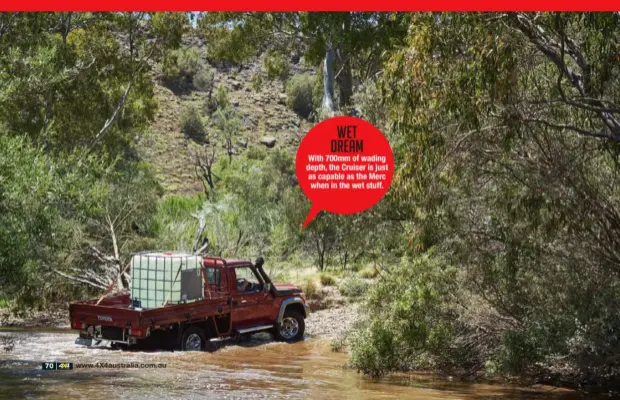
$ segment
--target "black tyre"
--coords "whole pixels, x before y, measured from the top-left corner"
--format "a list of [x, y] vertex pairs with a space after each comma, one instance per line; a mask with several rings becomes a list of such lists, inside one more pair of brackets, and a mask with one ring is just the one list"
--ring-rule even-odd
[[281, 323], [275, 325], [274, 334], [275, 338], [280, 341], [291, 342], [295, 342], [300, 340], [303, 338], [305, 330], [305, 321], [303, 316], [299, 312], [291, 310], [286, 310]]
[[206, 340], [204, 330], [198, 326], [192, 325], [184, 330], [181, 340], [181, 350], [186, 351], [200, 351], [205, 349]]
[[113, 350], [126, 350], [128, 349], [128, 345], [124, 343], [118, 343], [114, 342], [110, 344], [110, 348]]

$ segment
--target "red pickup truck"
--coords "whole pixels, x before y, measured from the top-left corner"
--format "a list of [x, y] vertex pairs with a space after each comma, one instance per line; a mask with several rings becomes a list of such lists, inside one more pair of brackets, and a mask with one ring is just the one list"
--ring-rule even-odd
[[99, 301], [94, 299], [77, 302], [70, 305], [71, 328], [81, 331], [76, 343], [89, 346], [94, 342], [107, 341], [114, 347], [125, 347], [147, 343], [184, 350], [203, 350], [211, 338], [232, 337], [253, 332], [270, 331], [278, 340], [290, 342], [304, 338], [305, 320], [310, 311], [301, 289], [289, 284], [273, 284], [263, 268], [263, 261], [260, 257], [254, 265], [249, 261], [235, 260], [204, 256], [200, 267], [204, 281], [204, 298], [195, 301], [177, 304], [167, 304], [144, 310], [133, 302], [129, 294], [117, 294]]

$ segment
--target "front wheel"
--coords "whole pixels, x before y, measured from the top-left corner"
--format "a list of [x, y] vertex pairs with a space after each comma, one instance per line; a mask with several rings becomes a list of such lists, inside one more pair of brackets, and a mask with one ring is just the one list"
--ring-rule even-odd
[[189, 326], [184, 332], [182, 336], [181, 343], [181, 349], [184, 351], [199, 351], [204, 349], [206, 343], [204, 331], [203, 329], [197, 326]]
[[303, 316], [299, 312], [286, 310], [281, 322], [282, 323], [276, 324], [274, 335], [277, 340], [288, 342], [295, 342], [300, 340], [303, 338], [305, 330], [305, 321]]

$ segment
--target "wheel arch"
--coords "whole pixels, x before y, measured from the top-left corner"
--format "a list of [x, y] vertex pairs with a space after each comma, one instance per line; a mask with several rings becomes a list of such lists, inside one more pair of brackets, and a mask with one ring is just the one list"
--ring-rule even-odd
[[282, 301], [279, 310], [276, 320], [277, 324], [281, 323], [284, 316], [286, 310], [292, 310], [300, 313], [305, 318], [307, 318], [309, 314], [309, 308], [304, 302], [301, 297], [294, 297], [292, 298], [288, 298]]

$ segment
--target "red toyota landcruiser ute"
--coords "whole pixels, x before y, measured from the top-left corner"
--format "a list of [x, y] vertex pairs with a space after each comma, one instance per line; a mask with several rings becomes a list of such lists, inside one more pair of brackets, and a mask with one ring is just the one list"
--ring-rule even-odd
[[[195, 286], [198, 281], [200, 295], [193, 301], [186, 301], [187, 294], [182, 294], [184, 299], [173, 304], [166, 301], [154, 307], [143, 307], [132, 293], [120, 293], [101, 299], [94, 299], [77, 302], [70, 305], [71, 328], [81, 332], [75, 343], [90, 346], [107, 340], [114, 349], [148, 343], [152, 345], [184, 350], [204, 350], [210, 339], [230, 337], [261, 331], [271, 332], [277, 340], [292, 342], [302, 339], [305, 331], [305, 319], [309, 314], [309, 308], [301, 289], [289, 284], [273, 284], [263, 268], [263, 259], [259, 257], [254, 265], [249, 261], [225, 259], [207, 256], [199, 259], [198, 265], [193, 276], [182, 283], [186, 287]], [[190, 293], [192, 289], [183, 289]]]

